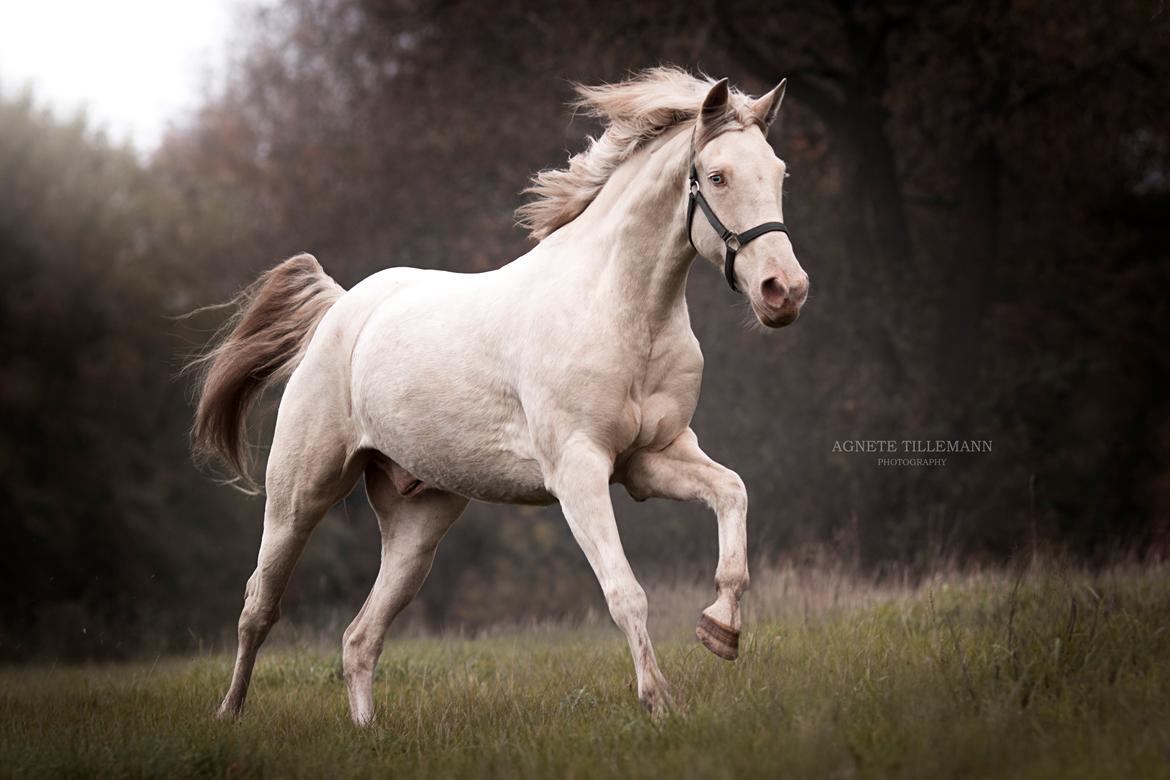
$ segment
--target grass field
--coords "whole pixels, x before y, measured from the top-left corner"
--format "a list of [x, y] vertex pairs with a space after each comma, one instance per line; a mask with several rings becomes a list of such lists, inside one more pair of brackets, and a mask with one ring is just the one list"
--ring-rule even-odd
[[390, 639], [378, 671], [378, 724], [365, 732], [349, 725], [339, 654], [304, 645], [262, 653], [244, 720], [233, 725], [210, 718], [229, 676], [230, 659], [220, 655], [117, 666], [0, 670], [0, 773], [9, 776], [115, 776], [676, 777], [1170, 777], [1170, 577], [1164, 568], [1118, 568], [1092, 574], [1047, 565], [1016, 576], [1008, 572], [939, 576], [917, 586], [873, 586], [839, 574], [782, 568], [754, 574], [741, 659], [732, 665], [707, 654], [678, 622], [708, 603], [706, 587], [651, 588], [660, 661], [673, 690], [677, 714], [654, 724], [636, 701], [627, 649], [616, 629], [597, 623], [506, 632], [487, 637]]

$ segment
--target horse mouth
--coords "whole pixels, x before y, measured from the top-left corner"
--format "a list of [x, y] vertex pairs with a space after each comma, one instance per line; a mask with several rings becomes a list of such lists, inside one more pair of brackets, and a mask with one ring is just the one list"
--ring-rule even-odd
[[800, 308], [796, 306], [790, 306], [786, 305], [780, 309], [766, 313], [762, 313], [757, 309], [755, 312], [757, 318], [764, 326], [774, 329], [784, 327], [793, 323], [798, 319], [800, 312]]

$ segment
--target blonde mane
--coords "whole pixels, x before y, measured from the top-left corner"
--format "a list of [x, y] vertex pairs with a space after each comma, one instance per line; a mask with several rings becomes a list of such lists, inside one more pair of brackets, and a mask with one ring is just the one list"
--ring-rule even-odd
[[[644, 145], [671, 129], [694, 121], [705, 97], [715, 81], [706, 75], [697, 77], [680, 68], [667, 66], [647, 69], [622, 82], [592, 86], [574, 85], [578, 98], [570, 104], [575, 109], [603, 120], [607, 126], [599, 138], [590, 137], [586, 150], [570, 157], [566, 169], [545, 169], [534, 175], [525, 193], [535, 196], [516, 210], [517, 223], [539, 241], [580, 215], [596, 196], [616, 169]], [[700, 145], [724, 130], [741, 128], [760, 121], [748, 108], [750, 97], [732, 89], [729, 101], [730, 109], [714, 127], [708, 127]]]

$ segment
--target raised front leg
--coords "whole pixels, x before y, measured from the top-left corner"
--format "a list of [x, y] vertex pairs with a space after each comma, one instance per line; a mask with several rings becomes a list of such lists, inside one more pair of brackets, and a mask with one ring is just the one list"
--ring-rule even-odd
[[672, 704], [666, 683], [659, 669], [646, 626], [648, 607], [645, 593], [632, 572], [621, 545], [608, 488], [613, 460], [603, 452], [588, 445], [577, 445], [561, 454], [548, 481], [551, 490], [559, 500], [568, 525], [594, 571], [605, 596], [612, 618], [626, 635], [635, 666], [639, 699], [656, 717], [665, 714]]
[[704, 645], [719, 657], [729, 660], [737, 659], [741, 624], [740, 600], [749, 585], [747, 558], [747, 495], [745, 485], [736, 473], [710, 459], [699, 447], [695, 433], [688, 428], [663, 450], [638, 452], [628, 460], [619, 478], [636, 500], [654, 497], [688, 501], [697, 500], [706, 503], [718, 516], [719, 559], [715, 577], [716, 601], [702, 612], [696, 633]]

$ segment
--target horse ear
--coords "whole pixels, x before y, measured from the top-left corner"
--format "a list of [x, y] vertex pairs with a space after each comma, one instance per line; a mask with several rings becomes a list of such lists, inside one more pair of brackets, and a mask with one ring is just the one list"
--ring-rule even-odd
[[766, 128], [770, 127], [777, 115], [786, 90], [786, 77], [772, 90], [752, 103], [750, 110]]
[[699, 124], [708, 125], [716, 124], [725, 118], [729, 105], [729, 86], [727, 78], [723, 78], [711, 86], [703, 102], [699, 115]]

